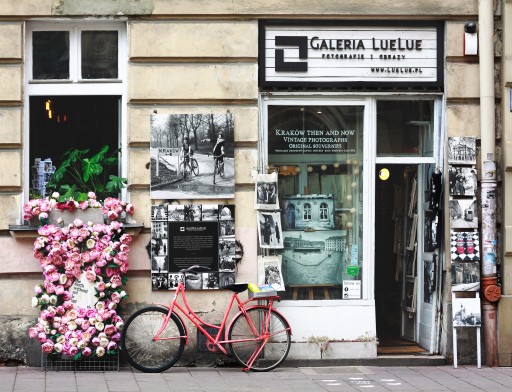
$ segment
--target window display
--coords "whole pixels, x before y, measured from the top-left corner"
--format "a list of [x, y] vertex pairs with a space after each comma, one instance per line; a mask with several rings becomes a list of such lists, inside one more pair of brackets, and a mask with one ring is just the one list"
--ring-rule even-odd
[[288, 105], [269, 105], [268, 110], [268, 148], [270, 169], [278, 172], [278, 200], [282, 221], [283, 250], [276, 250], [282, 257], [282, 271], [286, 292], [281, 295], [287, 299], [352, 299], [360, 296], [343, 296], [343, 281], [361, 281], [363, 268], [361, 247], [362, 243], [362, 209], [363, 187], [362, 177], [364, 110], [364, 105], [332, 105], [328, 106]]

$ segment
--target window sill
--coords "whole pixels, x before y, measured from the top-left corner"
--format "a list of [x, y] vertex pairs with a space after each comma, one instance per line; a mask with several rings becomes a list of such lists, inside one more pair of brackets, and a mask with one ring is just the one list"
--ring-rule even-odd
[[[9, 225], [9, 231], [12, 238], [17, 239], [28, 239], [32, 238], [34, 239], [38, 237], [38, 227], [31, 226], [25, 225]], [[135, 238], [139, 235], [144, 227], [144, 225], [134, 224], [124, 224], [124, 228], [126, 229], [126, 232]]]

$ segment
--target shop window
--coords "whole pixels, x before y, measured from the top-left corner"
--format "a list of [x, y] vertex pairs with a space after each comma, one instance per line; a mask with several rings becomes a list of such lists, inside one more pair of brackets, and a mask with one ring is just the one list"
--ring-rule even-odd
[[433, 140], [434, 124], [434, 100], [377, 100], [377, 157], [401, 156], [432, 157], [434, 148]]
[[278, 188], [283, 230], [282, 271], [287, 291], [280, 294], [288, 300], [320, 300], [349, 298], [343, 293], [344, 281], [357, 281], [361, 286], [363, 273], [362, 253], [363, 187], [362, 175], [364, 114], [365, 105], [290, 105], [286, 104], [271, 104], [267, 105], [268, 159], [271, 170], [279, 169]]

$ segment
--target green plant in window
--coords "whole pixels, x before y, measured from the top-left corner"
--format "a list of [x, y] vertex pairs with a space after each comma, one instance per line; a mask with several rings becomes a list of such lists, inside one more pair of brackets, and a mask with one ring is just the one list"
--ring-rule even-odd
[[121, 189], [125, 187], [127, 182], [126, 178], [116, 176], [110, 173], [117, 171], [119, 159], [119, 149], [109, 153], [109, 148], [106, 144], [96, 153], [90, 153], [89, 149], [81, 150], [74, 148], [67, 151], [63, 156], [64, 160], [60, 166], [56, 169], [54, 174], [51, 179], [47, 184], [47, 190], [50, 192], [59, 192], [60, 196], [58, 201], [62, 202], [71, 199], [79, 202], [87, 200], [89, 192], [94, 192], [98, 200], [103, 200], [107, 197], [118, 197]]

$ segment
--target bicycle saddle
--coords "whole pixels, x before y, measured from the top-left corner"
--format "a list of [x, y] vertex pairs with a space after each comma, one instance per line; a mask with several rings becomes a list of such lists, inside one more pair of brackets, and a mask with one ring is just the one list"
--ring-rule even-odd
[[232, 291], [238, 293], [244, 292], [248, 287], [248, 283], [236, 283], [222, 287], [223, 289], [227, 289]]

